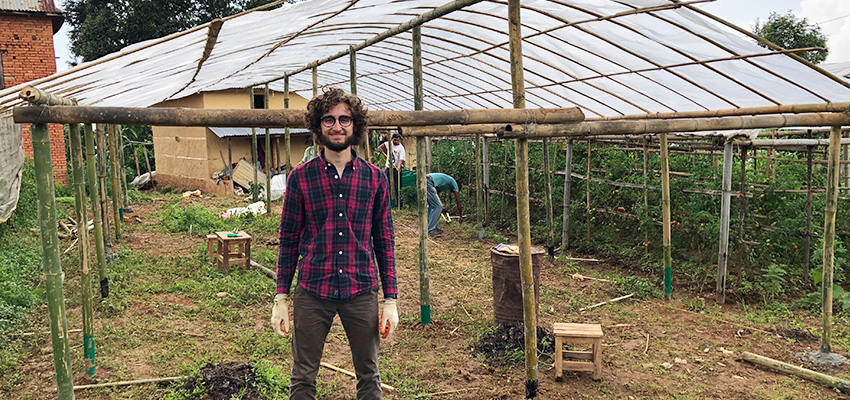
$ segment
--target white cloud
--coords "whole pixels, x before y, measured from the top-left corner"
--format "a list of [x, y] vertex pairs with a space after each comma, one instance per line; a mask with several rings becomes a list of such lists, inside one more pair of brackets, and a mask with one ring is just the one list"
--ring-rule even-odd
[[813, 24], [819, 24], [823, 32], [828, 38], [827, 45], [829, 49], [829, 54], [826, 62], [839, 62], [850, 61], [850, 1], [844, 0], [802, 0], [800, 6], [801, 11], [798, 17], [803, 17], [808, 18], [809, 22]]

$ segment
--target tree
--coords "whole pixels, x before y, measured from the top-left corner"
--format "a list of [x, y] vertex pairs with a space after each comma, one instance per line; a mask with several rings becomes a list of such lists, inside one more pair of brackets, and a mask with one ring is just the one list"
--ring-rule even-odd
[[[753, 29], [753, 33], [785, 49], [793, 49], [809, 47], [821, 47], [825, 50], [796, 53], [801, 57], [815, 64], [819, 63], [825, 60], [828, 54], [826, 43], [827, 40], [820, 27], [815, 25], [810, 25], [806, 18], [797, 18], [789, 10], [785, 16], [772, 11], [766, 22], [762, 23], [757, 20]], [[761, 47], [768, 47], [760, 43]]]
[[185, 0], [66, 0], [64, 7], [67, 13], [67, 21], [70, 26], [71, 53], [85, 61], [91, 61], [135, 43], [161, 37], [205, 23], [213, 19], [227, 16], [271, 2], [271, 0], [205, 0], [201, 1]]

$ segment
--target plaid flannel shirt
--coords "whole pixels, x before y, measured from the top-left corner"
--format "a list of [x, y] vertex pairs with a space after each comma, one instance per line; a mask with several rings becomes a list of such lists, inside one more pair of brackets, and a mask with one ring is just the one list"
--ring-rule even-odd
[[390, 209], [387, 176], [378, 168], [356, 157], [346, 165], [341, 177], [336, 168], [325, 160], [323, 151], [321, 155], [293, 169], [288, 179], [280, 226], [280, 247], [277, 266], [277, 293], [288, 293], [297, 267], [298, 271], [298, 284], [321, 300], [346, 301], [368, 291], [378, 283], [379, 275], [385, 298], [396, 298], [397, 292], [395, 269], [393, 224]]

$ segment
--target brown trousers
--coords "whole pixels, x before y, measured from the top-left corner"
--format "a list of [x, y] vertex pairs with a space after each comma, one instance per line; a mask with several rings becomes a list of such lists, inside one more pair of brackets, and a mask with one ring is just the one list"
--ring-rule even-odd
[[377, 285], [370, 291], [346, 302], [338, 302], [319, 299], [308, 292], [299, 285], [296, 285], [293, 303], [294, 321], [292, 347], [293, 366], [291, 375], [290, 400], [316, 399], [316, 380], [325, 342], [335, 315], [339, 315], [349, 342], [357, 379], [357, 400], [378, 400], [382, 398], [378, 365], [378, 353], [380, 341], [378, 326], [378, 318]]

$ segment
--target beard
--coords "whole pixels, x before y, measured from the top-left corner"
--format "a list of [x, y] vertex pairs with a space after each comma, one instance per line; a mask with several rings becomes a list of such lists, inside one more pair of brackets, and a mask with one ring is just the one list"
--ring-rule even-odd
[[339, 152], [343, 151], [358, 143], [358, 139], [356, 135], [352, 135], [346, 138], [346, 140], [342, 143], [335, 143], [330, 141], [326, 134], [322, 133], [322, 134], [317, 135], [317, 140], [326, 148], [330, 150], [335, 152]]

